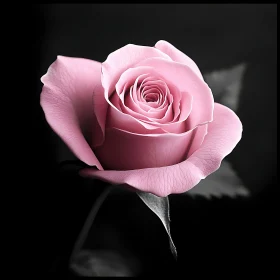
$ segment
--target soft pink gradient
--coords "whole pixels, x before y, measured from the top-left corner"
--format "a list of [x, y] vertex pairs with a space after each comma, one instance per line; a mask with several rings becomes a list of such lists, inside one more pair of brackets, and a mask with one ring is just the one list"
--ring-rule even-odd
[[104, 63], [84, 59], [59, 56], [41, 79], [44, 84], [41, 95], [41, 105], [49, 124], [80, 160], [91, 166], [81, 171], [81, 176], [97, 178], [115, 184], [126, 184], [136, 189], [160, 196], [166, 196], [172, 193], [182, 193], [194, 187], [199, 181], [218, 169], [223, 158], [231, 152], [241, 138], [242, 125], [235, 113], [228, 108], [214, 102], [212, 92], [204, 80], [197, 66], [190, 58], [166, 41], [160, 41], [153, 47], [138, 46], [130, 44], [110, 54]]
[[96, 94], [103, 94], [103, 89], [101, 86], [101, 79], [100, 75], [101, 71], [101, 64], [95, 61], [79, 58], [73, 58], [58, 56], [56, 61], [49, 67], [48, 71], [41, 79], [44, 85], [41, 94], [40, 103], [44, 111], [46, 119], [49, 124], [52, 128], [71, 149], [76, 156], [82, 161], [89, 165], [94, 166], [101, 170], [104, 170], [90, 147], [91, 138], [95, 136], [94, 133], [99, 134], [98, 126], [94, 125], [93, 102], [92, 100], [94, 89]]
[[161, 167], [175, 164], [187, 159], [187, 158], [191, 152], [190, 150], [192, 146], [194, 136], [196, 141], [201, 143], [206, 133], [207, 127], [203, 125], [191, 131], [179, 134], [172, 134], [168, 133], [161, 135], [150, 134], [144, 135], [129, 133], [125, 131], [113, 128], [106, 129], [106, 136], [103, 145], [97, 148], [95, 152], [105, 170], [109, 169], [112, 170], [122, 170], [141, 169], [155, 167]]
[[219, 168], [223, 158], [231, 152], [241, 138], [242, 130], [242, 126], [240, 120], [233, 111], [222, 105], [215, 103], [213, 122], [208, 124], [208, 132], [202, 144], [192, 155], [182, 162], [169, 166], [154, 168], [149, 168], [121, 171], [110, 170], [100, 171], [91, 168], [85, 169], [80, 172], [81, 176], [97, 178], [115, 184], [126, 184], [139, 190], [152, 193], [156, 195], [164, 197], [172, 193], [182, 193], [187, 191], [200, 182], [200, 180], [205, 178]]

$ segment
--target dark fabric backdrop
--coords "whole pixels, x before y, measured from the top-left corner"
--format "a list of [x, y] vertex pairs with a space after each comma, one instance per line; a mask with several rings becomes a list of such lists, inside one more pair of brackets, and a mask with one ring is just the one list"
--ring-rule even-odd
[[[277, 15], [276, 4], [47, 4], [34, 6], [34, 33], [33, 42], [35, 63], [33, 100], [35, 137], [34, 152], [38, 167], [40, 194], [42, 201], [41, 217], [43, 224], [39, 234], [47, 237], [47, 243], [42, 246], [42, 253], [48, 256], [44, 265], [46, 273], [51, 267], [53, 273], [65, 273], [68, 255], [71, 251], [73, 243], [94, 200], [102, 187], [92, 190], [91, 195], [83, 188], [78, 187], [82, 180], [73, 174], [59, 175], [57, 171], [57, 162], [72, 156], [47, 125], [42, 111], [39, 105], [39, 96], [42, 85], [39, 79], [58, 55], [90, 58], [99, 61], [104, 61], [109, 53], [129, 43], [152, 46], [160, 39], [167, 40], [191, 57], [196, 62], [203, 73], [233, 66], [242, 62], [248, 63], [239, 105], [238, 114], [244, 126], [243, 138], [229, 158], [238, 174], [247, 186], [254, 194], [253, 198], [232, 200], [228, 198], [210, 201], [185, 197], [171, 197], [172, 229], [175, 242], [181, 255], [177, 265], [170, 261], [168, 247], [164, 252], [165, 259], [150, 251], [147, 244], [141, 256], [144, 261], [143, 275], [153, 274], [161, 275], [160, 266], [165, 265], [164, 273], [186, 272], [201, 265], [211, 270], [220, 270], [222, 266], [230, 270], [255, 267], [270, 257], [269, 249], [274, 247], [276, 197], [277, 105], [276, 69], [277, 57]], [[124, 200], [124, 207], [129, 207], [130, 199], [120, 198], [119, 202], [113, 199], [106, 204], [109, 211], [115, 207], [122, 211], [120, 201]], [[162, 243], [166, 242], [163, 229], [158, 224]], [[139, 239], [136, 234], [135, 243], [148, 242], [148, 238]], [[125, 225], [119, 230], [124, 232], [130, 229]], [[157, 243], [153, 249], [160, 250], [161, 244]], [[100, 224], [105, 223], [100, 213]], [[104, 214], [104, 219], [110, 220], [110, 216]], [[168, 269], [168, 260], [172, 263]], [[139, 201], [138, 208], [142, 209]]]

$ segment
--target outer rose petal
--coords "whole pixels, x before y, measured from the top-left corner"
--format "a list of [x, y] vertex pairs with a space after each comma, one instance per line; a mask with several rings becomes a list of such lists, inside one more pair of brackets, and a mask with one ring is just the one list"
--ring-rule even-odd
[[88, 168], [81, 171], [81, 175], [87, 177], [92, 177], [104, 180], [116, 184], [127, 184], [139, 190], [152, 193], [156, 195], [164, 197], [172, 193], [182, 193], [191, 189], [203, 179], [218, 169], [223, 158], [231, 152], [241, 138], [242, 132], [242, 125], [235, 113], [225, 106], [215, 103], [214, 110], [214, 115], [213, 122], [208, 124], [208, 132], [200, 148], [195, 151], [188, 159], [178, 164], [166, 167], [142, 169], [122, 171], [100, 171]]
[[194, 61], [182, 52], [173, 46], [173, 45], [166, 41], [162, 40], [161, 40], [156, 43], [155, 48], [159, 49], [160, 50], [169, 56], [173, 61], [185, 64], [190, 67], [193, 71], [194, 72], [203, 80], [202, 74], [201, 73], [198, 67]]
[[[104, 170], [90, 147], [87, 141], [91, 141], [93, 122], [93, 99], [94, 89], [100, 88], [101, 80], [101, 63], [87, 59], [58, 56], [56, 61], [50, 66], [47, 72], [41, 79], [44, 85], [42, 90], [40, 103], [44, 111], [46, 119], [49, 124], [52, 128], [62, 139], [79, 159], [89, 165], [94, 166], [101, 170]], [[100, 129], [96, 128], [96, 133], [100, 133]]]

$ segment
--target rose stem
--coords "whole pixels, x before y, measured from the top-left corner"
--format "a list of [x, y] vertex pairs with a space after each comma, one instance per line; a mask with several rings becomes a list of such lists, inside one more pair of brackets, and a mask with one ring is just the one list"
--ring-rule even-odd
[[89, 231], [90, 230], [94, 220], [102, 204], [113, 187], [110, 185], [106, 187], [105, 188], [105, 189], [101, 194], [96, 200], [88, 216], [87, 217], [82, 229], [74, 245], [72, 253], [70, 257], [70, 261], [73, 260], [76, 255], [81, 249], [88, 235]]

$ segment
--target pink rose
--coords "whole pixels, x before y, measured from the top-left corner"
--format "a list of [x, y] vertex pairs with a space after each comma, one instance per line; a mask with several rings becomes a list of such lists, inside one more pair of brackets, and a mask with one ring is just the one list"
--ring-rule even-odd
[[204, 80], [196, 64], [190, 58], [166, 41], [160, 41], [153, 47], [140, 46], [129, 44], [111, 53], [103, 63], [86, 59], [58, 56], [56, 61], [50, 66], [47, 73], [41, 79], [44, 84], [41, 95], [41, 104], [48, 122], [52, 128], [62, 139], [79, 159], [91, 167], [81, 170], [81, 176], [97, 178], [115, 184], [126, 184], [139, 190], [152, 193], [159, 196], [166, 196], [172, 193], [183, 193], [195, 186], [199, 181], [218, 169], [223, 158], [231, 152], [241, 138], [242, 125], [235, 113], [228, 108], [214, 102], [212, 92]]

